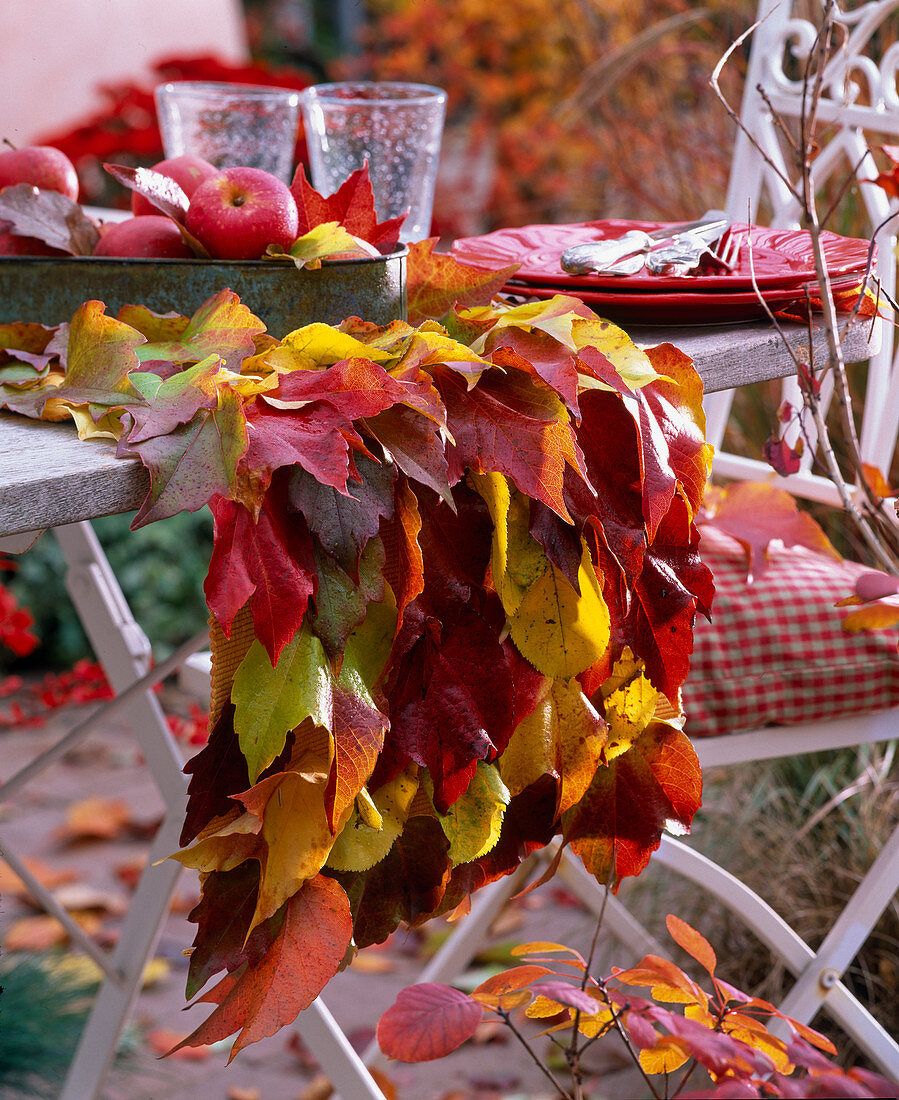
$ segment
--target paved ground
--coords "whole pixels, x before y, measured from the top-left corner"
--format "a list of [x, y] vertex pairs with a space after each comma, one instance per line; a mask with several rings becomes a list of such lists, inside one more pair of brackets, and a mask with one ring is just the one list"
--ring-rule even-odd
[[[73, 872], [77, 886], [97, 889], [108, 908], [100, 914], [98, 938], [112, 942], [122, 919], [115, 911], [127, 904], [129, 891], [121, 875], [139, 861], [147, 843], [139, 834], [157, 819], [162, 804], [125, 723], [113, 722], [103, 726], [91, 740], [59, 762], [1, 810], [0, 840], [23, 855], [39, 859], [52, 868]], [[184, 1013], [185, 950], [195, 930], [185, 917], [198, 893], [196, 883], [184, 873], [156, 955], [165, 962], [163, 975], [141, 993], [130, 1027], [129, 1053], [119, 1059], [103, 1093], [104, 1100], [193, 1100], [198, 1094], [209, 1100], [315, 1100], [330, 1095], [292, 1028], [247, 1048], [226, 1068], [227, 1050], [203, 1049], [200, 1057], [159, 1059], [153, 1043], [168, 1046], [202, 1021], [205, 1005]], [[417, 1066], [393, 1064], [385, 1069], [397, 1100], [499, 1100], [512, 1097], [545, 1098], [554, 1095], [539, 1072], [503, 1029], [485, 1027], [478, 1040], [444, 1061]], [[424, 935], [398, 932], [384, 948], [369, 949], [328, 987], [325, 1000], [348, 1036], [361, 1047], [370, 1040], [377, 1020], [403, 986], [412, 983], [444, 927], [436, 925]], [[592, 931], [592, 918], [552, 883], [507, 909], [495, 929], [490, 949], [501, 957], [504, 946], [536, 938], [550, 938], [583, 947]], [[45, 728], [0, 732], [0, 779], [8, 776], [85, 715], [83, 707], [55, 713]], [[67, 838], [63, 832], [68, 807], [89, 798], [122, 800], [130, 818], [108, 840]], [[603, 1087], [593, 1096], [616, 1097], [639, 1096], [642, 1092], [616, 1050], [603, 1065]], [[36, 915], [34, 909], [8, 892], [0, 904], [0, 940], [8, 949], [9, 937], [29, 932], [19, 919]], [[490, 950], [478, 962], [481, 967], [490, 963]]]

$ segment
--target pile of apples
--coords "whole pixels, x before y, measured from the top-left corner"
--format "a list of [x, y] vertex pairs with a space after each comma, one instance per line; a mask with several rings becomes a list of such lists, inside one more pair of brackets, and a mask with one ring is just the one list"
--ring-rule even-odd
[[[176, 183], [190, 200], [183, 227], [213, 258], [233, 260], [261, 259], [270, 244], [286, 251], [297, 238], [299, 218], [296, 202], [290, 188], [278, 178], [262, 170], [248, 167], [233, 167], [220, 170], [199, 157], [184, 155], [157, 162], [152, 169]], [[131, 201], [132, 216], [126, 220], [103, 224], [94, 257], [121, 257], [194, 258], [196, 254], [186, 242], [177, 223], [157, 209], [140, 193], [134, 190]], [[0, 189], [20, 183], [59, 192], [77, 203], [79, 188], [76, 170], [64, 152], [49, 146], [33, 146], [0, 152]], [[0, 221], [0, 255], [65, 255], [36, 238], [13, 234], [6, 223]]]

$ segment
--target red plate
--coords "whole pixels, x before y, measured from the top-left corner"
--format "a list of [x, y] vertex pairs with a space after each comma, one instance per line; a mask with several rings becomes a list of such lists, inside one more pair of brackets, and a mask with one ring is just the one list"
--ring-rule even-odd
[[[623, 293], [510, 283], [503, 288], [504, 293], [526, 297], [546, 299], [559, 294], [566, 294], [579, 299], [607, 319], [633, 325], [680, 325], [717, 324], [751, 320], [767, 316], [754, 291], [735, 291], [728, 293], [698, 292], [643, 293], [638, 291]], [[794, 288], [767, 288], [763, 293], [765, 300], [773, 310], [781, 309], [793, 302], [804, 304], [804, 295]]]
[[[633, 229], [649, 231], [664, 227], [675, 228], [677, 223], [606, 220], [568, 225], [536, 225], [503, 229], [478, 237], [460, 238], [453, 244], [452, 253], [459, 260], [477, 266], [502, 266], [520, 262], [515, 280], [560, 288], [652, 293], [684, 290], [726, 292], [752, 290], [752, 270], [759, 288], [781, 288], [800, 284], [816, 278], [809, 231], [781, 230], [733, 222], [730, 231], [746, 239], [734, 272], [691, 276], [655, 276], [644, 270], [632, 276], [568, 275], [560, 268], [560, 255], [569, 246], [618, 237]], [[865, 270], [869, 242], [822, 231], [821, 238], [829, 271], [834, 275]]]

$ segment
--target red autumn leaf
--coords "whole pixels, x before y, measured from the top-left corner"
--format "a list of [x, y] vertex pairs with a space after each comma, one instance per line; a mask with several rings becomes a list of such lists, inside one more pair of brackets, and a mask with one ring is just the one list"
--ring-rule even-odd
[[211, 297], [196, 310], [178, 334], [165, 338], [162, 334], [139, 349], [138, 354], [142, 364], [154, 360], [180, 364], [200, 361], [211, 355], [219, 356], [227, 369], [239, 373], [242, 361], [255, 353], [255, 338], [266, 332], [266, 326], [240, 299], [237, 294], [226, 288]]
[[789, 493], [764, 483], [736, 482], [722, 489], [711, 487], [706, 492], [703, 511], [697, 521], [700, 526], [710, 526], [738, 541], [747, 552], [747, 583], [760, 576], [766, 569], [769, 544], [778, 539], [787, 547], [800, 546], [840, 561], [840, 556], [820, 527], [808, 513], [799, 510], [794, 499]]
[[256, 906], [260, 877], [260, 865], [256, 859], [248, 859], [227, 872], [213, 871], [204, 878], [201, 899], [186, 918], [198, 926], [190, 954], [186, 993], [188, 999], [195, 997], [213, 976], [224, 970], [230, 973], [246, 963], [256, 963], [271, 946], [279, 928], [277, 916], [256, 927], [248, 938], [247, 934]]
[[563, 817], [564, 837], [601, 884], [612, 880], [616, 886], [624, 876], [640, 874], [659, 845], [663, 829], [674, 824], [687, 831], [701, 800], [701, 773], [695, 752], [687, 737], [680, 730], [662, 723], [652, 722], [626, 753], [615, 758], [609, 766], [599, 769], [590, 787], [579, 803]]
[[261, 491], [267, 489], [275, 470], [285, 466], [300, 465], [320, 484], [345, 492], [350, 466], [348, 435], [356, 433], [347, 427], [348, 422], [345, 415], [326, 402], [314, 401], [299, 409], [278, 410], [262, 399], [257, 398], [245, 407], [249, 439], [248, 448], [241, 464], [257, 482]]
[[72, 256], [91, 256], [99, 239], [98, 223], [84, 211], [79, 204], [63, 194], [54, 190], [41, 189], [26, 183], [4, 187], [0, 196], [0, 221], [9, 223], [12, 232], [17, 235], [35, 238]]
[[[311, 1004], [341, 965], [352, 936], [352, 921], [347, 897], [342, 888], [332, 880], [317, 876], [307, 882], [285, 905], [282, 926], [267, 952], [258, 961], [245, 963], [198, 1000], [217, 1004], [215, 1010], [193, 1033], [172, 1049], [171, 1053], [186, 1046], [203, 1046], [220, 1041], [237, 1032], [228, 1062], [245, 1046], [275, 1033]], [[315, 950], [309, 951], [310, 942], [315, 944]]]
[[561, 981], [554, 981], [550, 982], [542, 982], [534, 988], [534, 992], [549, 999], [577, 1010], [588, 1015], [594, 1014], [602, 1007], [602, 1002], [592, 997], [584, 990], [567, 982]]
[[389, 1058], [409, 1063], [424, 1062], [443, 1057], [455, 1050], [474, 1034], [482, 1018], [482, 1009], [465, 994], [455, 988], [437, 983], [421, 983], [402, 990], [393, 1005], [382, 1015], [377, 1028], [377, 1039], [382, 1052]]
[[386, 372], [383, 367], [366, 358], [351, 358], [342, 360], [323, 370], [294, 370], [281, 376], [279, 388], [264, 395], [267, 402], [278, 408], [298, 408], [307, 403], [319, 400], [326, 401], [345, 416], [350, 422], [359, 417], [373, 416], [395, 403], [407, 400], [410, 396], [409, 389]]
[[[561, 396], [570, 410], [578, 416], [578, 357], [549, 335], [537, 329], [527, 330], [515, 327], [503, 327], [488, 334], [485, 346], [485, 353], [498, 366], [510, 366], [536, 374]], [[592, 353], [596, 349], [584, 349]]]
[[183, 770], [190, 776], [186, 814], [179, 842], [182, 847], [186, 847], [213, 818], [224, 815], [235, 806], [230, 796], [248, 788], [250, 784], [246, 758], [241, 751], [233, 723], [234, 705], [228, 701], [217, 718], [206, 745], [186, 763]]
[[388, 723], [386, 717], [354, 694], [335, 685], [332, 689], [333, 705], [333, 720], [331, 730], [334, 740], [334, 756], [325, 791], [325, 805], [330, 827], [336, 832], [336, 825], [345, 810], [353, 801], [372, 773], [384, 740], [384, 736]]
[[287, 513], [284, 480], [276, 479], [263, 500], [260, 516], [256, 522], [242, 504], [217, 496], [210, 504], [214, 519], [214, 545], [204, 589], [209, 607], [226, 636], [230, 637], [232, 623], [237, 612], [249, 599], [256, 638], [264, 645], [274, 666], [282, 650], [302, 624], [309, 597], [315, 593], [315, 574], [311, 540], [302, 518]]
[[766, 440], [762, 449], [764, 459], [778, 474], [785, 477], [798, 472], [801, 467], [801, 459], [804, 449], [804, 443], [802, 438], [798, 438], [795, 447], [789, 444], [785, 438], [781, 436], [775, 431]]
[[347, 496], [328, 485], [323, 485], [299, 466], [291, 472], [288, 493], [288, 508], [305, 516], [311, 532], [316, 536], [325, 550], [333, 556], [350, 577], [357, 578], [360, 554], [369, 540], [377, 534], [381, 518], [391, 518], [394, 511], [394, 484], [396, 472], [395, 467], [359, 456], [357, 464], [361, 480], [347, 482]]
[[438, 237], [410, 244], [407, 265], [408, 320], [413, 325], [427, 319], [439, 319], [455, 306], [463, 307], [488, 304], [517, 270], [518, 264], [487, 271], [464, 264], [448, 254], [433, 252]]
[[397, 466], [411, 480], [427, 486], [448, 501], [450, 494], [447, 459], [440, 425], [430, 418], [405, 405], [396, 404], [373, 418], [366, 419], [365, 428], [390, 454]]
[[362, 168], [353, 172], [334, 194], [326, 198], [314, 189], [306, 178], [304, 165], [298, 165], [291, 187], [299, 212], [299, 237], [321, 224], [336, 221], [350, 233], [385, 251], [397, 244], [404, 216], [378, 222], [367, 160]]
[[440, 369], [436, 378], [446, 407], [448, 428], [454, 442], [448, 449], [450, 484], [460, 480], [467, 468], [476, 472], [500, 472], [509, 476], [520, 490], [532, 498], [541, 501], [567, 521], [571, 518], [563, 501], [562, 487], [566, 467], [579, 468], [574, 441], [561, 400], [552, 391], [523, 372], [511, 369], [502, 374], [496, 371], [485, 372], [475, 389], [468, 390], [464, 379], [453, 371]]
[[396, 487], [394, 517], [382, 521], [380, 530], [386, 553], [385, 578], [390, 585], [395, 597], [397, 606], [397, 633], [402, 628], [404, 610], [424, 589], [424, 562], [418, 539], [422, 526], [422, 521], [416, 496], [406, 480], [399, 477]]
[[103, 163], [103, 169], [125, 187], [145, 197], [163, 214], [170, 217], [180, 225], [183, 224], [189, 204], [188, 197], [178, 182], [161, 173], [149, 168], [128, 166], [109, 163]]
[[695, 526], [690, 522], [687, 504], [682, 497], [676, 496], [654, 543], [646, 552], [641, 573], [635, 584], [629, 609], [621, 626], [621, 637], [629, 640], [635, 653], [645, 661], [647, 675], [655, 687], [673, 699], [687, 675], [693, 646], [693, 626], [697, 611], [709, 616], [714, 596], [714, 581], [711, 571], [702, 561], [698, 552], [699, 541]]
[[118, 456], [137, 454], [149, 472], [151, 487], [130, 528], [136, 529], [150, 522], [184, 511], [198, 511], [216, 495], [231, 496], [235, 492], [237, 464], [247, 447], [247, 429], [240, 396], [228, 387], [219, 389], [217, 408], [201, 408], [188, 423], [177, 426], [167, 434], [134, 443], [124, 438], [119, 442]]
[[399, 682], [390, 694], [391, 742], [416, 763], [428, 768], [433, 781], [435, 806], [442, 814], [467, 790], [479, 760], [493, 761], [505, 747], [513, 729], [514, 696], [511, 672], [494, 629], [474, 610], [462, 607], [451, 617], [446, 613], [442, 624], [432, 620], [402, 662]]

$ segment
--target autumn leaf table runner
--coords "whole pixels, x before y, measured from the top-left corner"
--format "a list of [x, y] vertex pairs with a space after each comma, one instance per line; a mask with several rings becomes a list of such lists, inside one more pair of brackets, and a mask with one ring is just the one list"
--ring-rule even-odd
[[[183, 1043], [201, 1046], [237, 1033], [233, 1051], [277, 1030], [309, 1005], [357, 947], [383, 941], [401, 920], [414, 925], [463, 905], [475, 889], [514, 870], [526, 856], [558, 836], [603, 883], [640, 873], [667, 826], [686, 830], [700, 802], [700, 772], [676, 706], [689, 663], [694, 618], [712, 606], [713, 580], [699, 556], [695, 521], [712, 457], [703, 436], [701, 380], [689, 356], [668, 342], [642, 349], [576, 299], [561, 297], [513, 308], [494, 304], [457, 306], [437, 320], [377, 327], [352, 317], [337, 328], [314, 323], [277, 340], [232, 292], [222, 290], [191, 317], [160, 317], [137, 305], [109, 317], [100, 302], [87, 302], [65, 326], [1, 325], [0, 404], [30, 418], [74, 420], [81, 438], [114, 440], [118, 455], [138, 460], [150, 479], [133, 526], [209, 505], [216, 537], [205, 586], [214, 652], [210, 742], [185, 766], [191, 782], [178, 861], [199, 871], [202, 885], [186, 993], [215, 1008]], [[0, 446], [0, 473], [10, 476], [0, 508], [0, 533], [28, 528], [15, 494], [33, 476]], [[37, 502], [30, 526], [85, 518], [104, 506], [75, 492], [65, 505]], [[118, 462], [124, 473], [109, 511], [128, 508], [139, 485], [134, 462]], [[739, 369], [739, 330], [720, 337]], [[92, 462], [115, 466], [109, 451], [87, 443]], [[46, 468], [34, 475], [46, 488], [55, 475]], [[25, 422], [3, 417], [2, 432]]]

